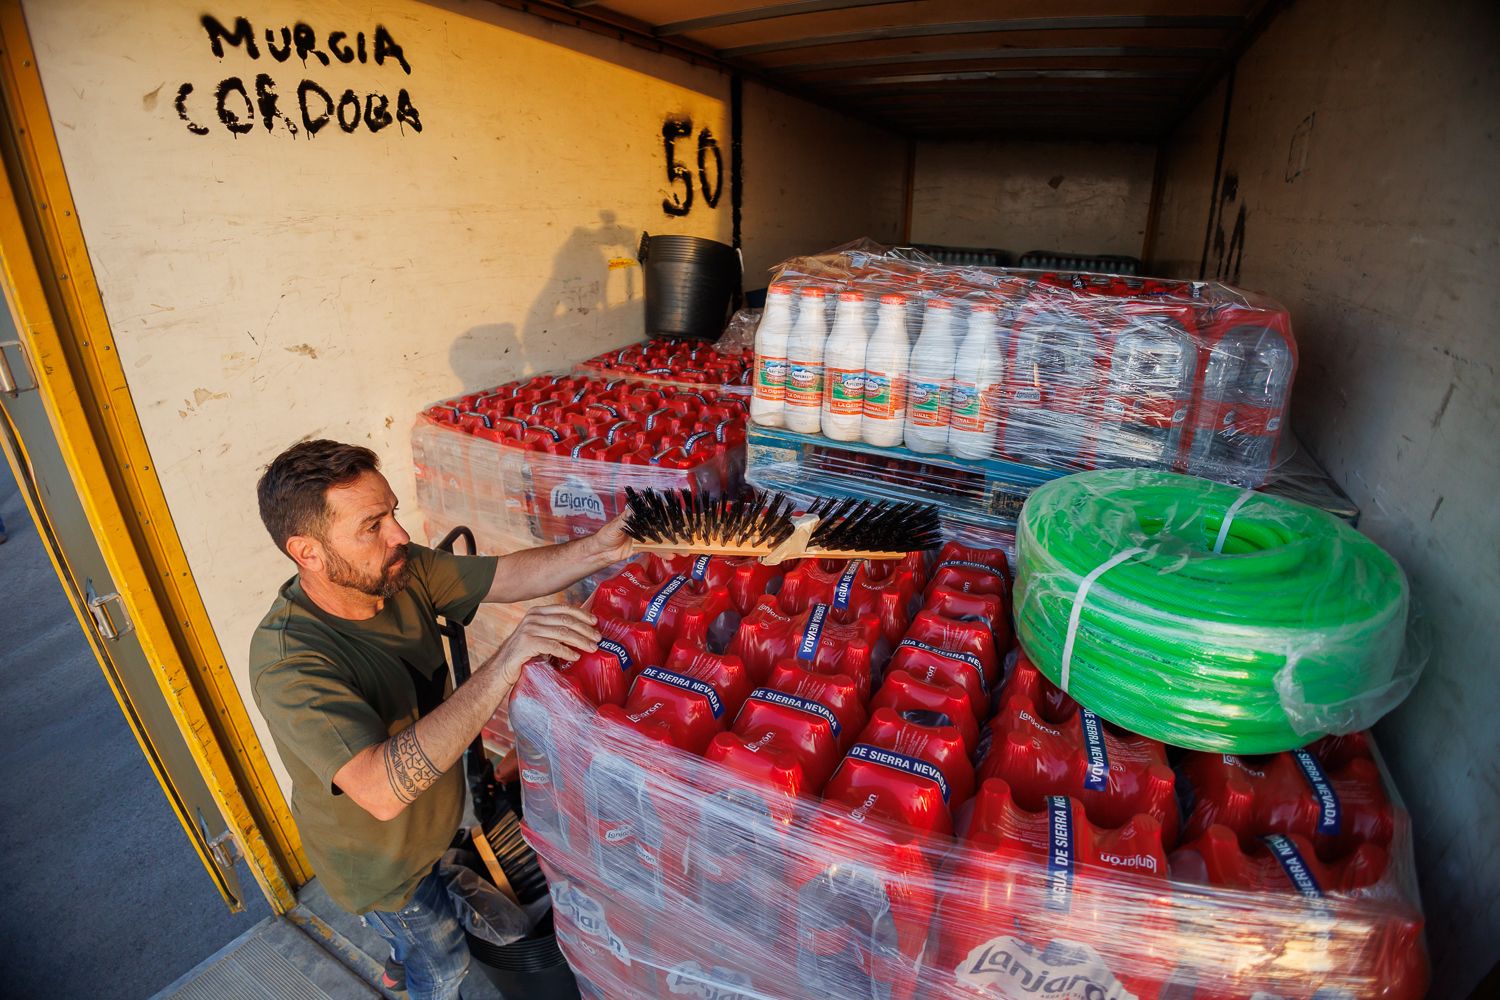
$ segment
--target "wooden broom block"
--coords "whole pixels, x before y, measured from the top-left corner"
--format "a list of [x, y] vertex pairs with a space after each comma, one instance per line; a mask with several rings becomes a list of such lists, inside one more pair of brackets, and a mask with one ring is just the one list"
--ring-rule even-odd
[[471, 830], [471, 839], [493, 882], [510, 900], [520, 906], [520, 902], [492, 847], [482, 826], [476, 824]]

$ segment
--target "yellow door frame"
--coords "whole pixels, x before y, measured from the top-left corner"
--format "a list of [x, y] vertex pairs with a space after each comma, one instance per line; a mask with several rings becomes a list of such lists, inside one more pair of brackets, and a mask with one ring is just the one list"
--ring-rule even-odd
[[[87, 252], [19, 0], [0, 0], [0, 133], [5, 169], [0, 176], [0, 263], [16, 327], [65, 460], [100, 547], [182, 735], [266, 897], [279, 913], [295, 905], [294, 893], [312, 874], [286, 803], [219, 646], [175, 528], [128, 386]], [[152, 741], [102, 657], [101, 666], [145, 750]], [[182, 809], [153, 753], [147, 753], [182, 823], [191, 833], [195, 822]], [[206, 867], [215, 874], [215, 863], [198, 847]]]

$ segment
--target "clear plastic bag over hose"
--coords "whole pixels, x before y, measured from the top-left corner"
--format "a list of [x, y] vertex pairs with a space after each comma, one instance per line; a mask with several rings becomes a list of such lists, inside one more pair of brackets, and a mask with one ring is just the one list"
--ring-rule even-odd
[[1032, 659], [1049, 678], [1102, 718], [1148, 737], [1191, 749], [1250, 754], [1289, 750], [1326, 734], [1351, 732], [1369, 727], [1410, 692], [1424, 662], [1420, 642], [1408, 649], [1409, 589], [1401, 567], [1376, 544], [1331, 515], [1293, 501], [1178, 475], [1141, 470], [1110, 470], [1075, 474], [1037, 488], [1025, 503], [1018, 532], [1016, 619], [1018, 637]]

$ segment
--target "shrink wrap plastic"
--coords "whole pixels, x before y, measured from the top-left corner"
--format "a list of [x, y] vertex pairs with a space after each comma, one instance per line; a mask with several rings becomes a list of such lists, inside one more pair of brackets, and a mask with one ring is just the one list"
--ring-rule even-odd
[[[549, 669], [533, 665], [512, 703], [525, 797], [526, 832], [551, 882], [558, 937], [586, 997], [637, 1000], [682, 996], [753, 1000], [1047, 997], [1056, 1000], [1227, 1000], [1231, 998], [1422, 997], [1427, 963], [1412, 872], [1409, 820], [1384, 785], [1389, 838], [1324, 862], [1310, 838], [1296, 833], [1257, 835], [1217, 823], [1170, 853], [1159, 821], [1143, 812], [1114, 827], [1096, 826], [1076, 795], [1020, 803], [1005, 780], [990, 778], [966, 804], [953, 801], [959, 837], [925, 834], [878, 817], [879, 785], [850, 805], [799, 795], [794, 765], [765, 741], [719, 763], [674, 748], [662, 730], [631, 726], [613, 705], [604, 718]], [[1232, 758], [1201, 757], [1253, 772], [1262, 760]], [[871, 759], [912, 760], [904, 755], [867, 753]]]
[[711, 389], [644, 386], [623, 380], [561, 374], [540, 376], [433, 404], [420, 413], [411, 433], [419, 503], [424, 512], [446, 522], [513, 537], [532, 537], [538, 544], [566, 541], [592, 533], [623, 510], [624, 487], [734, 491], [742, 483], [745, 403]]
[[[1050, 997], [1054, 1000], [1323, 1000], [1330, 997], [1420, 998], [1428, 972], [1412, 862], [1410, 823], [1367, 734], [1327, 738], [1298, 753], [1248, 757], [1180, 751], [1114, 726], [1078, 705], [1010, 645], [1008, 568], [1002, 553], [948, 544], [934, 562], [917, 556], [893, 564], [793, 565], [741, 619], [713, 561], [644, 559], [604, 582], [592, 606], [610, 643], [574, 664], [531, 663], [511, 702], [527, 831], [551, 882], [558, 935], [585, 997], [631, 1000], [666, 997], [868, 1000]], [[891, 601], [854, 597], [861, 585], [891, 596]]]
[[712, 386], [729, 395], [748, 396], [753, 353], [749, 345], [753, 332], [752, 324], [748, 336], [742, 328], [759, 315], [743, 310], [736, 314], [724, 336], [715, 345], [692, 341], [653, 340], [602, 353], [575, 366], [575, 373], [611, 379], [625, 378], [639, 383], [678, 388], [698, 388]]
[[[891, 447], [893, 456], [942, 455], [1066, 471], [1105, 467], [1142, 467], [1182, 471], [1244, 486], [1263, 484], [1276, 466], [1298, 356], [1287, 312], [1273, 301], [1223, 284], [1062, 272], [943, 266], [912, 251], [893, 252], [864, 241], [819, 256], [792, 258], [777, 268], [770, 292], [784, 304], [762, 322], [795, 328], [802, 303], [815, 300], [832, 330], [844, 305], [859, 311], [871, 332], [871, 353], [882, 332], [903, 327], [911, 349], [906, 366], [885, 347], [880, 361], [862, 365], [851, 355], [825, 362], [816, 350], [804, 357], [775, 357], [785, 339], [769, 334], [756, 362], [757, 423], [806, 431], [820, 413], [841, 415], [824, 436], [889, 446], [893, 421], [906, 447]], [[787, 351], [806, 353], [805, 332]]]

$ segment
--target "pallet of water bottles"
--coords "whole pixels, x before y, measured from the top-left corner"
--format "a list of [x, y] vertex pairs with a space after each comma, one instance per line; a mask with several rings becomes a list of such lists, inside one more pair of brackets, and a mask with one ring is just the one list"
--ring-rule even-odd
[[554, 374], [512, 382], [431, 405], [419, 415], [411, 434], [420, 508], [443, 522], [543, 542], [560, 542], [591, 534], [622, 510], [625, 488], [690, 489], [719, 493], [737, 490], [743, 478], [746, 400], [707, 386], [658, 385], [584, 375]]
[[1261, 485], [1276, 465], [1298, 354], [1287, 311], [1269, 299], [1220, 284], [1079, 273], [938, 265], [918, 254], [885, 252], [862, 245], [787, 261], [777, 271], [757, 333], [751, 417], [757, 425], [825, 439], [969, 461], [989, 460], [1063, 472], [1118, 465], [1182, 471], [1244, 486]]
[[604, 637], [596, 651], [530, 666], [512, 702], [528, 833], [550, 879], [558, 938], [588, 999], [637, 1000], [668, 996], [853, 1000], [1046, 996], [1055, 1000], [1227, 1000], [1231, 998], [1422, 997], [1429, 975], [1412, 864], [1410, 822], [1367, 734], [1326, 738], [1302, 750], [1257, 757], [1182, 752], [1110, 725], [1054, 687], [1011, 643], [1009, 570], [1001, 552], [948, 544], [932, 562], [921, 554], [890, 562], [805, 560], [774, 569], [751, 559], [646, 556], [600, 584], [590, 604]]

